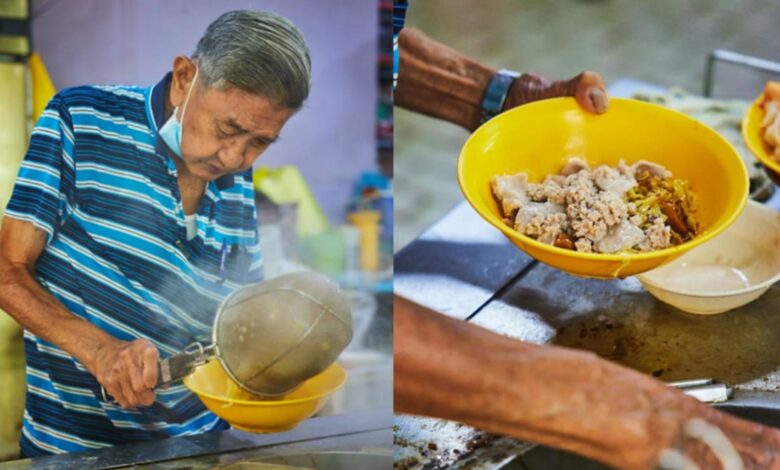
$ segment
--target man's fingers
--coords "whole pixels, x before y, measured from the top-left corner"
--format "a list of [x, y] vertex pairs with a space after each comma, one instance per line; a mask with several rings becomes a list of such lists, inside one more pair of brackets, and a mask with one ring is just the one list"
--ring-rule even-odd
[[146, 386], [143, 374], [143, 362], [138, 358], [133, 358], [132, 364], [129, 364], [127, 368], [127, 374], [129, 377], [129, 381], [133, 391], [136, 394], [140, 394], [150, 389], [150, 387]]
[[129, 391], [124, 382], [125, 378], [121, 372], [121, 367], [115, 367], [110, 378], [110, 383], [113, 390], [111, 393], [119, 404], [124, 408], [130, 408], [130, 397], [127, 392]]
[[144, 406], [150, 406], [155, 402], [156, 396], [154, 390], [149, 389], [142, 393], [140, 398], [141, 400], [141, 405]]
[[104, 386], [108, 394], [123, 408], [128, 408], [130, 404], [127, 396], [126, 396], [122, 386], [121, 379], [120, 375], [114, 375], [105, 382]]
[[156, 348], [149, 342], [144, 340], [139, 340], [133, 343], [128, 359], [128, 366], [126, 370], [132, 389], [133, 394], [132, 401], [133, 406], [146, 406], [151, 405], [154, 401], [155, 395], [153, 389], [156, 382], [156, 373], [158, 353]]
[[136, 407], [138, 404], [138, 395], [144, 388], [141, 373], [141, 361], [136, 357], [137, 353], [131, 348], [125, 348], [121, 351], [119, 367], [113, 372], [119, 376], [119, 382], [126, 400], [129, 407]]
[[[140, 406], [148, 406], [152, 404], [155, 396], [153, 391], [145, 387], [141, 378], [141, 372], [137, 368], [134, 372], [126, 374], [122, 387], [126, 403], [122, 405], [128, 408], [136, 408]], [[135, 383], [140, 384], [140, 388], [137, 388]]]
[[579, 104], [589, 112], [599, 114], [603, 113], [607, 110], [608, 104], [608, 99], [606, 94], [603, 90], [593, 87], [584, 90], [582, 93], [578, 93], [576, 97]]
[[121, 389], [121, 393], [123, 397], [123, 400], [119, 400], [123, 408], [128, 409], [136, 407], [137, 399], [131, 383], [129, 374], [123, 372], [120, 376], [119, 382]]
[[151, 405], [155, 399], [155, 394], [153, 390], [157, 380], [157, 366], [159, 354], [155, 346], [149, 341], [140, 339], [130, 342], [118, 342], [107, 349], [98, 351], [98, 361], [96, 376], [107, 392], [125, 409], [134, 407]]
[[107, 381], [102, 384], [105, 390], [107, 395], [120, 404], [120, 406], [124, 406], [123, 405], [124, 398], [121, 393], [121, 388], [117, 384], [112, 381]]
[[152, 389], [155, 387], [158, 379], [158, 371], [159, 353], [156, 348], [153, 347], [144, 349], [141, 356], [143, 381], [147, 388]]
[[580, 106], [590, 113], [604, 113], [608, 107], [608, 98], [602, 77], [598, 73], [586, 71], [568, 80], [549, 81], [543, 77], [532, 74], [526, 74], [520, 77], [510, 91], [507, 108], [513, 106], [541, 99], [568, 96], [574, 97]]
[[589, 112], [594, 113], [602, 113], [606, 111], [608, 107], [608, 98], [602, 77], [598, 74], [593, 72], [584, 72], [576, 77], [577, 81], [575, 96], [579, 104]]

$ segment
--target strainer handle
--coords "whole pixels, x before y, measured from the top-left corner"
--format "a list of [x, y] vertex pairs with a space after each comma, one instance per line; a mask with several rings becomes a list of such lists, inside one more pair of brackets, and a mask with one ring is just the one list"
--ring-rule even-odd
[[197, 342], [190, 345], [182, 351], [158, 362], [158, 375], [156, 387], [158, 387], [178, 381], [189, 375], [197, 366], [207, 363], [213, 356], [213, 346], [204, 347], [201, 343]]

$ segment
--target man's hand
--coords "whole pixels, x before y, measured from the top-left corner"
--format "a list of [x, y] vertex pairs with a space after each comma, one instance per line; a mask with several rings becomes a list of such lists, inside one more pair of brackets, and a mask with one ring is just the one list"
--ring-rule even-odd
[[154, 401], [153, 388], [157, 381], [159, 352], [152, 344], [144, 340], [126, 342], [116, 339], [95, 325], [74, 315], [33, 277], [36, 263], [46, 244], [46, 233], [31, 223], [6, 216], [2, 221], [0, 233], [0, 308], [9, 314], [26, 329], [39, 337], [56, 345], [82, 362], [104, 387], [125, 408], [142, 405], [151, 405]]
[[606, 111], [608, 106], [608, 98], [602, 77], [597, 73], [586, 71], [568, 80], [552, 81], [536, 74], [525, 74], [517, 79], [510, 90], [504, 110], [530, 102], [548, 98], [568, 96], [574, 97], [585, 110], [592, 113], [602, 113]]
[[749, 422], [715, 409], [647, 375], [601, 358], [590, 352], [549, 345], [530, 344], [497, 334], [470, 323], [440, 314], [396, 295], [393, 300], [394, 342], [394, 407], [395, 413], [407, 413], [453, 420], [490, 432], [566, 450], [597, 460], [613, 468], [628, 469], [654, 469], [664, 450], [674, 449], [686, 455], [704, 469], [723, 468], [711, 447], [684, 430], [695, 417], [721, 431], [741, 457], [744, 469], [780, 469], [780, 430]]
[[147, 340], [139, 339], [129, 342], [112, 339], [99, 348], [91, 365], [90, 370], [110, 395], [114, 397], [121, 406], [126, 409], [142, 406], [148, 406], [155, 402], [154, 388], [157, 382], [159, 353], [155, 346]]

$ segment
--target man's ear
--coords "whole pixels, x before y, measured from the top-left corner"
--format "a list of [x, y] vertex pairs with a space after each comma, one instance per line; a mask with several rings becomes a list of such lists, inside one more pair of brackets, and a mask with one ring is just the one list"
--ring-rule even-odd
[[190, 58], [183, 56], [177, 56], [174, 60], [172, 69], [173, 73], [170, 89], [170, 99], [173, 107], [179, 107], [184, 103], [191, 84], [195, 77], [196, 67]]

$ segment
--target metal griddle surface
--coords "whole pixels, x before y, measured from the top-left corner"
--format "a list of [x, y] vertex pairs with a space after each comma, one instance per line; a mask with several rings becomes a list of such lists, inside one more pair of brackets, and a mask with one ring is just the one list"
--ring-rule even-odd
[[[757, 301], [725, 314], [710, 316], [690, 315], [660, 302], [646, 292], [636, 278], [608, 281], [577, 278], [532, 260], [485, 222], [464, 202], [460, 204], [418, 239], [396, 255], [395, 289], [398, 294], [451, 316], [475, 323], [501, 334], [534, 343], [549, 343], [592, 351], [606, 358], [668, 381], [705, 377], [718, 379], [735, 387], [738, 392], [732, 405], [739, 406], [741, 398], [752, 406], [780, 407], [780, 297], [780, 287], [774, 286]], [[473, 429], [439, 420], [404, 416], [396, 416], [396, 460], [404, 460], [410, 468], [467, 467], [473, 464], [474, 453], [468, 442], [495, 442], [503, 451], [478, 468], [498, 468], [510, 456], [523, 452], [528, 447], [519, 443], [515, 445]], [[777, 209], [780, 205], [778, 192], [767, 204]], [[437, 432], [451, 427], [455, 432]]]

